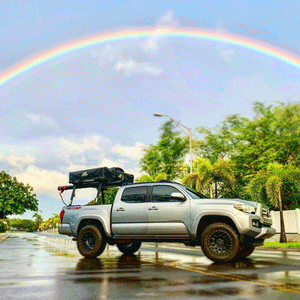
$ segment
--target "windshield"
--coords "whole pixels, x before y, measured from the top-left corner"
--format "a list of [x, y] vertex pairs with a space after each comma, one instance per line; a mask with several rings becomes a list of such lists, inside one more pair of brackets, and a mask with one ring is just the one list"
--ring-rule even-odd
[[192, 189], [185, 186], [182, 186], [188, 195], [193, 199], [206, 199], [207, 197], [200, 193]]

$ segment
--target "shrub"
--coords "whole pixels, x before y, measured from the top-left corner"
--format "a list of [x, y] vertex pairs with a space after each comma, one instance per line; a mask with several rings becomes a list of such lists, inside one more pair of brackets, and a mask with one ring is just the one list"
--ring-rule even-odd
[[7, 224], [6, 221], [0, 219], [0, 233], [2, 233], [6, 231], [8, 227], [7, 228]]

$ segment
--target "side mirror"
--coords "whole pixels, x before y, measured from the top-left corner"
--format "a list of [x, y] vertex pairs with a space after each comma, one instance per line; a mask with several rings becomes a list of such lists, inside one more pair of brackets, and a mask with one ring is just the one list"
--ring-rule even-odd
[[181, 193], [177, 192], [173, 192], [172, 194], [171, 192], [171, 198], [176, 200], [184, 202], [186, 200], [185, 196]]

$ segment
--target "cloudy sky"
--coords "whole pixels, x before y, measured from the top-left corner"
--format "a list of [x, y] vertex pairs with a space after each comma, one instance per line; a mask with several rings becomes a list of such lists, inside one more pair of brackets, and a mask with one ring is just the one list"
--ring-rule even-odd
[[[118, 166], [137, 176], [141, 175], [138, 163], [144, 146], [157, 142], [159, 127], [165, 119], [152, 117], [156, 111], [180, 120], [185, 126], [195, 129], [199, 126], [213, 127], [230, 114], [239, 113], [245, 116], [252, 116], [252, 103], [257, 100], [267, 103], [278, 101], [298, 102], [300, 98], [300, 69], [258, 52], [224, 43], [187, 38], [163, 37], [154, 35], [150, 37], [112, 42], [75, 51], [40, 65], [0, 86], [0, 169], [33, 186], [40, 202], [40, 208], [45, 219], [60, 211], [62, 205], [56, 189], [58, 185], [67, 184], [69, 171], [105, 166]], [[69, 0], [61, 1], [35, 0], [18, 1], [4, 0], [0, 2], [0, 75], [14, 66], [38, 54], [71, 42], [97, 35], [129, 29], [154, 28], [195, 28], [237, 35], [270, 45], [300, 57], [299, 33], [300, 29], [300, 1], [263, 1], [249, 0], [203, 1], [199, 0], [157, 1], [136, 0], [126, 1], [81, 1]], [[25, 217], [31, 217], [33, 213], [25, 213]]]

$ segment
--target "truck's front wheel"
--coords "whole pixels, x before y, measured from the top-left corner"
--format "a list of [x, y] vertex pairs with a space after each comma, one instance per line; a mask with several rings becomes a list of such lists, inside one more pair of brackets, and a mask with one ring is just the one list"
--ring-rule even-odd
[[238, 256], [240, 248], [240, 244], [239, 237], [235, 230], [229, 225], [224, 223], [213, 223], [205, 228], [201, 236], [201, 246], [202, 250], [207, 257], [212, 260], [218, 262], [229, 262], [233, 260]]
[[100, 231], [96, 226], [92, 225], [87, 225], [82, 228], [79, 233], [77, 237], [77, 246], [78, 250], [82, 256], [89, 258], [94, 258], [100, 255], [105, 249], [106, 243]]
[[128, 244], [124, 243], [119, 243], [117, 244], [117, 248], [123, 253], [127, 255], [129, 255], [133, 254], [137, 251], [138, 251], [141, 246], [141, 242], [133, 242]]

